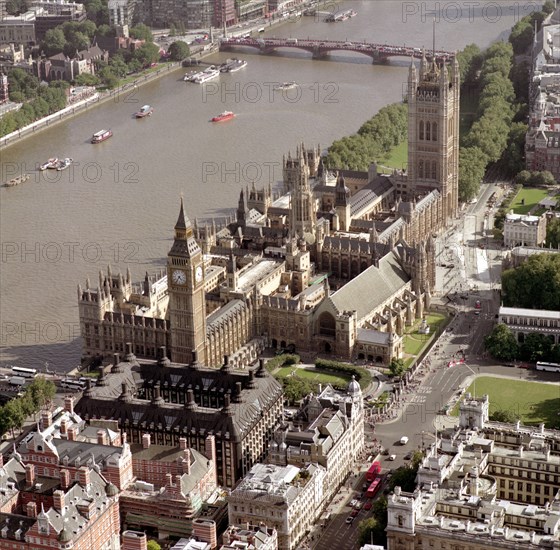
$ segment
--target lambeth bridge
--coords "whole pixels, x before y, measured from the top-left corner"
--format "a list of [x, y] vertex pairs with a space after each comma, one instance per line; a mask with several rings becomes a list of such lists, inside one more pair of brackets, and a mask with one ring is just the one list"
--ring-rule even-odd
[[[334, 41], [292, 38], [268, 38], [264, 39], [244, 38], [233, 38], [220, 39], [220, 51], [227, 51], [237, 47], [250, 47], [258, 49], [262, 54], [271, 54], [281, 48], [289, 48], [303, 50], [311, 53], [314, 58], [318, 59], [326, 57], [330, 52], [337, 51], [355, 52], [365, 55], [373, 59], [373, 63], [385, 62], [391, 57], [404, 57], [421, 59], [424, 54], [423, 49], [403, 46], [394, 46], [362, 42]], [[439, 61], [452, 59], [455, 54], [451, 52], [437, 51], [424, 53], [429, 61], [434, 56]]]

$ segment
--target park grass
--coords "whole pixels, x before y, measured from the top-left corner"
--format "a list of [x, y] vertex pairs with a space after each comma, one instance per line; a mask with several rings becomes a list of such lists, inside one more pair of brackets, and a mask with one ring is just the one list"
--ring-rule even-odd
[[[536, 206], [540, 200], [548, 196], [548, 191], [544, 189], [530, 188], [521, 188], [512, 201], [510, 207], [517, 214], [528, 214], [532, 208]], [[524, 198], [525, 204], [521, 204]]]
[[295, 371], [294, 376], [304, 379], [310, 380], [311, 382], [325, 384], [330, 384], [334, 386], [346, 387], [351, 380], [351, 376], [347, 376], [340, 374], [327, 373], [323, 371], [319, 371], [315, 368], [308, 369], [306, 368], [298, 368], [293, 366], [281, 367], [275, 374], [275, 378], [280, 379], [285, 378], [291, 375]]
[[[388, 152], [386, 157], [382, 158], [380, 162], [384, 167], [399, 169], [399, 170], [406, 169], [408, 160], [408, 142], [406, 139], [398, 145], [394, 147]], [[383, 173], [390, 173], [390, 171], [379, 167], [379, 171]]]
[[[531, 425], [538, 425], [542, 423], [549, 428], [560, 428], [560, 389], [559, 385], [486, 376], [477, 377], [476, 382], [472, 384], [467, 391], [473, 396], [476, 384], [476, 396], [488, 395], [490, 404], [490, 414], [499, 410], [511, 411], [521, 420], [522, 424]], [[458, 404], [453, 410], [451, 415], [458, 416]]]

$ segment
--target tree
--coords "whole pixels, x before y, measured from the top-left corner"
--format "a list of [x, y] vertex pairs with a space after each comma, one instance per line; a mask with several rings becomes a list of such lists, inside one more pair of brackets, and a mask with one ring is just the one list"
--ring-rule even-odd
[[522, 185], [526, 185], [529, 183], [531, 176], [531, 172], [527, 170], [522, 170], [516, 175], [514, 179], [515, 183]]
[[509, 307], [517, 307], [535, 309], [560, 310], [560, 255], [538, 254], [531, 257], [517, 268], [504, 271], [502, 275], [502, 284], [504, 304]]
[[389, 369], [392, 375], [395, 376], [401, 376], [406, 372], [406, 368], [404, 362], [402, 358], [399, 358], [393, 357], [389, 365]]
[[10, 428], [12, 432], [12, 438], [15, 438], [14, 431], [16, 429], [21, 429], [26, 417], [19, 401], [19, 399], [11, 399], [4, 407], [7, 417], [9, 421]]
[[109, 61], [109, 65], [116, 76], [120, 78], [124, 78], [128, 72], [129, 69], [127, 64], [124, 60], [123, 56], [119, 54], [116, 54], [111, 57]]
[[486, 168], [486, 157], [479, 147], [465, 147], [461, 148], [459, 158], [459, 200], [462, 202], [467, 202], [478, 195], [480, 188], [480, 184], [484, 176]]
[[491, 421], [509, 423], [516, 423], [519, 418], [515, 412], [511, 410], [497, 410], [488, 416]]
[[57, 28], [47, 30], [45, 37], [40, 47], [47, 57], [57, 54], [62, 52], [66, 43], [66, 38], [63, 31], [60, 27], [55, 27]]
[[416, 478], [417, 470], [410, 467], [404, 466], [395, 470], [389, 482], [389, 487], [392, 492], [396, 486], [400, 486], [403, 491], [409, 492], [413, 492], [416, 486]]
[[161, 550], [161, 546], [154, 540], [152, 539], [147, 542], [147, 550]]
[[490, 334], [486, 336], [484, 343], [486, 348], [494, 358], [510, 361], [514, 360], [518, 355], [518, 345], [515, 336], [506, 324], [498, 323]]
[[385, 527], [376, 518], [372, 517], [365, 520], [363, 520], [358, 524], [359, 536], [359, 542], [360, 546], [370, 543], [371, 544], [376, 544], [385, 545], [386, 539], [385, 530], [384, 532]]
[[524, 156], [525, 138], [528, 127], [524, 122], [515, 122], [511, 124], [508, 139], [508, 146], [502, 155], [501, 164], [510, 174], [515, 174], [522, 170], [524, 163]]
[[76, 77], [74, 81], [76, 86], [94, 86], [98, 85], [100, 81], [98, 77], [94, 75], [87, 73], [82, 73]]
[[556, 180], [554, 176], [550, 171], [545, 170], [537, 173], [533, 181], [535, 185], [545, 186], [552, 185], [556, 185]]
[[170, 55], [171, 60], [176, 61], [180, 61], [186, 58], [190, 55], [190, 49], [186, 43], [182, 41], [177, 41], [172, 43], [169, 47], [168, 51]]
[[517, 55], [525, 53], [531, 45], [533, 40], [533, 28], [528, 17], [525, 17], [517, 22], [512, 29], [509, 37], [509, 41], [512, 45], [514, 53]]
[[313, 386], [310, 381], [296, 376], [288, 376], [282, 380], [285, 398], [291, 403], [295, 403], [313, 391]]
[[470, 44], [457, 54], [457, 58], [459, 65], [461, 80], [461, 84], [472, 83], [474, 82], [476, 73], [481, 67], [483, 58], [479, 47], [475, 44]]
[[547, 231], [545, 245], [552, 248], [558, 249], [560, 246], [560, 218], [553, 218], [548, 220], [547, 227]]
[[27, 388], [26, 395], [29, 395], [33, 404], [34, 409], [39, 410], [52, 401], [56, 393], [56, 387], [54, 383], [43, 376], [37, 376]]
[[153, 42], [153, 36], [150, 30], [145, 24], [140, 24], [131, 28], [128, 34], [133, 38], [146, 41], [147, 44]]
[[520, 356], [523, 360], [532, 362], [545, 361], [550, 357], [552, 351], [553, 343], [549, 337], [540, 333], [532, 333], [527, 335], [524, 342], [520, 345]]
[[118, 77], [114, 73], [111, 67], [107, 66], [102, 68], [99, 74], [100, 77], [107, 88], [112, 89], [118, 85]]
[[133, 57], [135, 59], [140, 63], [142, 67], [146, 67], [153, 63], [158, 61], [160, 56], [159, 49], [157, 45], [151, 42], [144, 44], [134, 52]]

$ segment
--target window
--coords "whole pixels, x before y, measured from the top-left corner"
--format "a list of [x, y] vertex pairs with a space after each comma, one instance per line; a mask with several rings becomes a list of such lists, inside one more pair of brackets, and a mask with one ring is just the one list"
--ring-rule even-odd
[[424, 140], [424, 123], [425, 122], [421, 121], [419, 123], [419, 140]]
[[422, 160], [420, 160], [418, 166], [418, 177], [421, 179], [425, 178], [424, 177], [424, 161]]
[[428, 141], [430, 141], [430, 124], [429, 120], [426, 124], [425, 139]]
[[437, 141], [437, 122], [433, 122], [432, 125], [432, 141]]

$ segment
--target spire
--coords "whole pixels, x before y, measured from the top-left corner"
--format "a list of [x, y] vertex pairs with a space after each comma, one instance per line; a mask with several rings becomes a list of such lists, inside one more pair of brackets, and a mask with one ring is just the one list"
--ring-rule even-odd
[[187, 224], [185, 215], [184, 210], [184, 206], [183, 197], [181, 193], [180, 206], [180, 210], [178, 218], [175, 226], [175, 230], [186, 230], [187, 228]]

